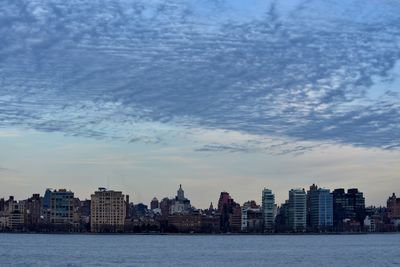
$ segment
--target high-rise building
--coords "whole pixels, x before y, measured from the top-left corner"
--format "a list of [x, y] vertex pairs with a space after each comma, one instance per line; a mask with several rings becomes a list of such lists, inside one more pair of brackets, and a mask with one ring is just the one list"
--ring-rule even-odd
[[326, 230], [333, 226], [333, 198], [331, 193], [329, 189], [325, 189], [319, 188], [313, 184], [307, 194], [307, 198], [309, 210], [310, 226], [315, 230]]
[[269, 232], [273, 231], [274, 230], [275, 216], [276, 211], [275, 210], [275, 197], [271, 190], [269, 189], [264, 188], [262, 192], [262, 210], [264, 222], [264, 231]]
[[338, 188], [340, 189], [336, 189], [332, 192], [333, 198], [333, 225], [338, 229], [336, 230], [341, 230], [341, 227], [343, 223], [343, 221], [346, 217], [346, 211], [347, 203], [345, 190], [342, 188]]
[[42, 199], [39, 194], [33, 194], [32, 197], [31, 197], [24, 201], [25, 225], [26, 224], [28, 228], [31, 228], [37, 226], [41, 223], [42, 223], [42, 217], [41, 219], [42, 213], [43, 203]]
[[363, 225], [366, 216], [365, 213], [365, 199], [362, 192], [361, 192], [356, 188], [351, 188], [353, 189], [348, 189], [346, 196], [348, 203], [349, 212], [350, 211], [352, 212], [350, 217], [353, 218], [362, 225]]
[[150, 205], [151, 210], [158, 209], [159, 207], [159, 202], [157, 198], [155, 197], [154, 197], [151, 202]]
[[47, 189], [44, 196], [43, 203], [43, 210], [46, 219], [48, 223], [58, 225], [69, 225], [73, 223], [74, 215], [74, 193], [65, 189], [53, 190]]
[[293, 189], [289, 191], [289, 224], [290, 228], [294, 231], [305, 231], [306, 229], [306, 193], [304, 189]]
[[184, 190], [182, 189], [182, 185], [180, 185], [178, 191], [177, 189], [177, 194], [174, 200], [171, 201], [170, 209], [169, 214], [185, 214], [190, 213], [192, 209], [191, 208], [190, 200], [184, 197]]
[[166, 197], [162, 199], [160, 203], [160, 208], [162, 217], [165, 219], [168, 217], [170, 210], [170, 208], [172, 200]]
[[235, 203], [233, 199], [228, 192], [221, 192], [220, 195], [218, 203], [218, 212], [220, 215], [220, 221], [221, 231], [224, 232], [230, 232], [234, 230], [240, 231], [241, 227], [241, 209], [239, 204]]
[[365, 199], [362, 192], [355, 188], [351, 189], [348, 189], [347, 194], [343, 188], [333, 190], [333, 202], [334, 226], [339, 227], [342, 225], [344, 220], [349, 220], [359, 224], [361, 226], [363, 225], [365, 217]]
[[99, 188], [95, 193], [91, 195], [91, 232], [119, 232], [124, 230], [125, 221], [126, 215], [126, 207], [124, 199], [124, 196], [121, 191], [108, 190], [105, 188]]
[[400, 219], [400, 198], [397, 198], [394, 192], [393, 194], [387, 201], [387, 215], [388, 219], [392, 220], [395, 219]]

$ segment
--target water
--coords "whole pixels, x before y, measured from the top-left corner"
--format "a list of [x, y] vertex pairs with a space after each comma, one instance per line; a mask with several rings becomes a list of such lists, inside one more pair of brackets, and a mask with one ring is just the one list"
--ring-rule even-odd
[[21, 234], [0, 234], [0, 266], [151, 266], [364, 266], [400, 266], [400, 234], [375, 235], [287, 236], [283, 235], [271, 236], [223, 236], [219, 235], [209, 236], [177, 236], [171, 235], [165, 236], [155, 235], [151, 236], [137, 235], [61, 235]]

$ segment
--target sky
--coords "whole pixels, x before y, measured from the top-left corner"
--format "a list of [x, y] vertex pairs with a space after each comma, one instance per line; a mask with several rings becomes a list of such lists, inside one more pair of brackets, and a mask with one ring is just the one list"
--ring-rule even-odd
[[252, 199], [260, 202], [262, 188], [273, 189], [278, 204], [286, 200], [290, 188], [306, 188], [313, 183], [330, 189], [358, 187], [365, 194], [367, 205], [384, 205], [391, 192], [400, 192], [400, 1], [396, 0], [191, 0], [46, 0], [2, 0], [0, 12], [0, 196], [14, 195], [20, 199], [49, 188], [67, 188], [83, 199], [102, 186], [128, 193], [134, 202], [148, 203], [153, 197], [174, 197], [180, 183], [194, 206], [205, 209], [211, 201], [217, 202], [220, 191], [228, 191], [239, 204]]

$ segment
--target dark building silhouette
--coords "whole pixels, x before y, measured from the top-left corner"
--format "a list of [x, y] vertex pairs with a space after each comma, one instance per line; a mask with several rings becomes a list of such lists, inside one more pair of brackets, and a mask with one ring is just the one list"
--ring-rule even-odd
[[43, 223], [42, 214], [43, 202], [43, 198], [41, 198], [39, 194], [33, 194], [32, 197], [31, 197], [24, 201], [25, 224], [28, 228], [29, 229], [37, 229], [38, 226]]
[[151, 202], [150, 205], [151, 210], [158, 209], [159, 207], [159, 202], [157, 198], [155, 197], [154, 197]]
[[345, 220], [349, 222], [353, 225], [357, 224], [361, 227], [363, 226], [365, 217], [365, 200], [362, 192], [355, 188], [351, 189], [348, 189], [347, 194], [343, 188], [333, 190], [333, 216], [334, 225], [337, 230], [342, 230]]
[[240, 220], [241, 216], [241, 212], [240, 205], [234, 202], [233, 197], [232, 199], [228, 192], [221, 192], [220, 197], [218, 203], [218, 211], [220, 215], [220, 223], [221, 231], [224, 232], [231, 232], [235, 230], [240, 231], [241, 226], [241, 222]]
[[400, 219], [400, 198], [397, 198], [394, 192], [391, 197], [387, 200], [387, 216], [389, 220], [398, 219]]

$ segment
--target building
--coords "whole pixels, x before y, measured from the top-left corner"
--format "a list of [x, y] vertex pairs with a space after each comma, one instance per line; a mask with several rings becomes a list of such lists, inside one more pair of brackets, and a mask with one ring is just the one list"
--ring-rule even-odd
[[74, 193], [65, 189], [53, 190], [47, 189], [44, 196], [43, 201], [43, 211], [45, 220], [49, 223], [55, 225], [72, 225], [74, 220]]
[[[218, 207], [217, 211], [220, 215], [220, 228], [222, 232], [231, 232], [232, 230], [232, 223], [234, 224], [233, 228], [238, 230], [239, 232], [241, 228], [241, 212], [240, 205], [239, 205], [234, 202], [234, 199], [230, 196], [228, 192], [221, 192], [220, 195], [218, 203]], [[234, 218], [230, 218], [233, 216], [234, 214]]]
[[125, 221], [126, 215], [126, 208], [124, 196], [121, 191], [108, 190], [105, 188], [99, 188], [95, 193], [91, 195], [91, 232], [120, 232], [124, 230]]
[[172, 232], [179, 232], [183, 233], [194, 232], [200, 232], [202, 227], [202, 218], [201, 214], [197, 213], [187, 214], [181, 213], [177, 213], [169, 216], [168, 219], [169, 230]]
[[1, 217], [0, 222], [1, 220], [1, 227], [5, 229], [14, 231], [15, 230], [20, 230], [23, 228], [25, 220], [24, 211], [24, 207], [23, 202], [19, 202], [15, 201], [13, 196], [10, 196], [8, 200], [4, 202], [4, 205], [3, 210], [0, 215]]
[[388, 198], [387, 203], [387, 216], [389, 220], [395, 220], [400, 219], [400, 198], [397, 198], [394, 192], [391, 197]]
[[289, 226], [292, 230], [296, 232], [301, 231], [305, 231], [306, 229], [307, 212], [306, 205], [306, 193], [304, 189], [293, 189], [289, 191]]
[[307, 194], [307, 201], [308, 201], [307, 205], [309, 214], [310, 222], [309, 226], [314, 230], [328, 230], [332, 228], [333, 224], [333, 198], [331, 193], [329, 189], [325, 189], [319, 188], [315, 185], [312, 185], [309, 190]]
[[348, 214], [350, 219], [354, 219], [362, 225], [364, 221], [366, 216], [365, 213], [365, 198], [363, 197], [363, 193], [358, 190], [357, 188], [352, 188], [354, 189], [348, 189], [346, 196], [348, 203], [348, 208], [349, 212]]
[[361, 228], [365, 219], [365, 199], [362, 192], [355, 188], [351, 189], [348, 189], [347, 194], [343, 188], [333, 190], [333, 224], [337, 230], [341, 231], [343, 226], [343, 221], [349, 222], [353, 225], [358, 224]]
[[234, 203], [231, 208], [231, 213], [229, 213], [228, 222], [228, 232], [230, 232], [237, 233], [241, 231], [241, 224], [242, 211], [240, 205], [236, 203]]
[[184, 190], [182, 189], [182, 185], [180, 185], [178, 191], [177, 189], [177, 194], [175, 198], [171, 201], [169, 213], [170, 215], [175, 214], [187, 214], [191, 212], [192, 210], [191, 204], [189, 199], [185, 198], [184, 194]]
[[154, 197], [151, 202], [150, 204], [150, 208], [151, 210], [158, 209], [159, 207], [159, 202], [157, 198], [155, 197]]
[[245, 203], [244, 203], [241, 209], [241, 231], [244, 232], [262, 232], [263, 228], [263, 213], [261, 208], [257, 205], [255, 201], [249, 201]]
[[269, 189], [264, 188], [262, 192], [262, 211], [264, 223], [264, 231], [266, 232], [270, 232], [274, 230], [275, 218], [276, 211], [275, 202], [275, 197], [271, 190]]
[[275, 230], [277, 230], [279, 232], [285, 232], [290, 231], [289, 224], [289, 201], [287, 200], [282, 204], [281, 205], [277, 210], [277, 214], [275, 220]]
[[32, 197], [28, 198], [29, 199], [22, 201], [24, 202], [24, 206], [25, 224], [26, 225], [28, 229], [37, 229], [37, 227], [43, 223], [42, 213], [43, 205], [43, 198], [38, 194], [33, 194]]

